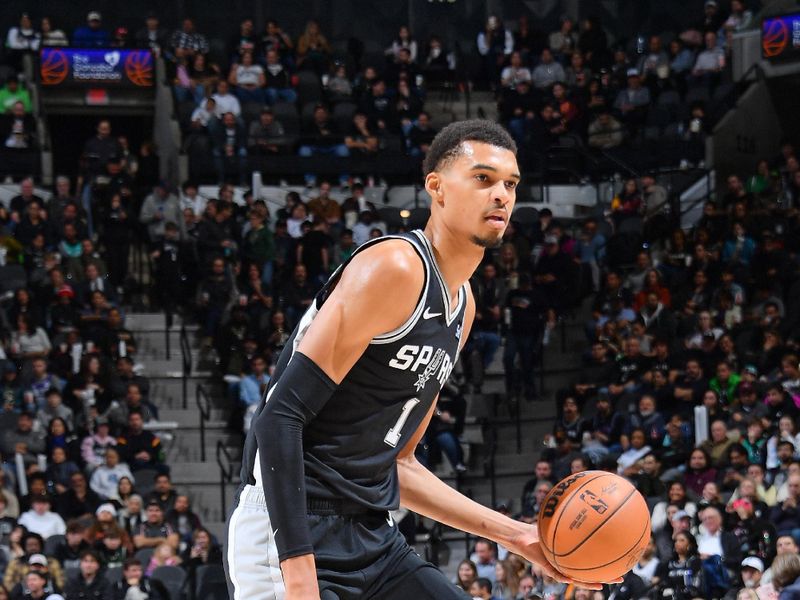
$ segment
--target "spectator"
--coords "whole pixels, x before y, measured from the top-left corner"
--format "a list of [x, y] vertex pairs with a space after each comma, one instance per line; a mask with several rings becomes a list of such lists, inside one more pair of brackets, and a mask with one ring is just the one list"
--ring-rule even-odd
[[725, 67], [725, 55], [723, 50], [718, 46], [716, 33], [713, 31], [706, 31], [703, 38], [705, 45], [705, 49], [698, 54], [691, 73], [694, 80], [700, 82], [709, 82], [708, 77], [721, 72]]
[[87, 16], [87, 24], [76, 29], [73, 34], [72, 39], [72, 46], [82, 48], [101, 48], [109, 46], [110, 38], [108, 31], [102, 28], [102, 21], [101, 14], [96, 11], [90, 11]]
[[84, 438], [81, 443], [81, 456], [90, 471], [105, 464], [105, 455], [108, 448], [116, 446], [117, 441], [114, 437], [110, 435], [110, 426], [109, 421], [105, 418], [97, 418], [94, 424], [95, 433]]
[[165, 474], [158, 474], [154, 481], [154, 488], [147, 498], [147, 505], [153, 500], [158, 502], [165, 515], [174, 508], [174, 505], [178, 496], [177, 492], [173, 488], [169, 475]]
[[354, 114], [352, 127], [344, 138], [345, 145], [350, 155], [375, 155], [378, 150], [378, 139], [374, 133], [370, 130], [366, 113], [358, 112]]
[[[149, 600], [169, 600], [170, 596], [163, 584], [157, 580], [152, 580], [144, 575], [144, 570], [140, 561], [135, 558], [128, 558], [123, 565], [123, 575], [120, 581], [116, 582], [113, 586], [112, 590], [113, 594], [113, 600], [127, 600], [129, 592], [131, 597], [143, 597]], [[135, 591], [130, 592], [131, 588]]]
[[555, 61], [552, 51], [548, 48], [544, 48], [541, 53], [539, 65], [533, 71], [532, 76], [532, 80], [535, 87], [542, 90], [550, 88], [554, 83], [566, 80], [566, 74], [561, 64]]
[[230, 92], [230, 86], [227, 80], [221, 79], [216, 86], [216, 92], [210, 97], [215, 101], [214, 110], [214, 115], [215, 119], [210, 119], [208, 122], [209, 132], [212, 134], [221, 126], [224, 115], [230, 113], [238, 120], [241, 118], [241, 104], [235, 95]]
[[612, 116], [609, 110], [601, 110], [595, 120], [590, 123], [588, 131], [588, 144], [593, 147], [606, 150], [620, 146], [624, 139], [624, 127], [617, 119]]
[[66, 525], [61, 517], [58, 513], [51, 511], [51, 498], [45, 494], [31, 498], [32, 508], [20, 515], [18, 523], [26, 527], [28, 531], [38, 534], [45, 540], [53, 535], [64, 535], [66, 532]]
[[[0, 117], [0, 138], [6, 148], [17, 150], [29, 150], [34, 149], [38, 146], [36, 127], [35, 122], [31, 114], [26, 113], [24, 101], [20, 100], [15, 100], [11, 106], [9, 115]], [[0, 96], [4, 91], [0, 88]]]
[[638, 127], [642, 125], [646, 116], [647, 108], [651, 102], [650, 92], [647, 88], [642, 86], [640, 73], [635, 69], [630, 69], [627, 73], [627, 87], [619, 92], [614, 103], [614, 108], [620, 112], [624, 122], [630, 127], [633, 133], [637, 132]]
[[274, 50], [278, 52], [280, 59], [285, 59], [290, 60], [288, 54], [294, 47], [291, 37], [285, 32], [281, 28], [275, 19], [268, 19], [265, 26], [265, 32], [261, 39], [261, 44], [265, 51]]
[[90, 547], [88, 543], [85, 539], [86, 527], [83, 523], [77, 520], [72, 520], [66, 524], [66, 539], [58, 545], [52, 555], [64, 569], [74, 569], [79, 567], [81, 554]]
[[[506, 390], [508, 397], [519, 396], [520, 387], [527, 402], [535, 399], [535, 374], [534, 369], [537, 345], [544, 330], [544, 315], [547, 303], [545, 298], [531, 286], [530, 274], [524, 273], [519, 278], [519, 289], [509, 291], [505, 301], [505, 311], [508, 316], [505, 325], [508, 329], [505, 351], [503, 358], [506, 376]], [[515, 368], [515, 361], [519, 355], [521, 382], [516, 381], [518, 372]]]
[[396, 60], [401, 49], [405, 49], [409, 51], [410, 58], [412, 62], [417, 62], [418, 54], [418, 48], [416, 40], [413, 37], [408, 26], [404, 25], [399, 28], [397, 37], [393, 41], [391, 46], [385, 50], [386, 56]]
[[18, 77], [12, 74], [6, 79], [5, 84], [0, 90], [0, 110], [7, 115], [12, 115], [15, 120], [18, 118], [18, 108], [15, 112], [15, 105], [22, 102], [23, 114], [28, 114], [32, 112], [31, 98], [28, 92], [24, 87], [20, 86]]
[[260, 65], [254, 63], [252, 49], [241, 53], [241, 62], [232, 64], [228, 80], [231, 85], [234, 86], [234, 91], [240, 102], [247, 103], [247, 102], [262, 103], [265, 101], [265, 89], [266, 82], [264, 70]]
[[281, 148], [285, 143], [283, 126], [275, 118], [271, 109], [265, 107], [261, 112], [258, 120], [251, 123], [249, 128], [247, 149], [250, 154], [257, 154], [264, 155], [277, 154], [281, 152]]
[[[305, 130], [303, 140], [298, 152], [300, 157], [327, 156], [348, 157], [349, 153], [348, 149], [330, 117], [327, 109], [321, 103], [314, 110], [312, 123]], [[307, 187], [314, 187], [316, 178], [313, 174], [307, 174], [305, 178]], [[347, 183], [347, 176], [343, 175], [339, 177], [343, 185]]]
[[183, 222], [177, 198], [172, 194], [170, 185], [165, 181], [161, 181], [144, 200], [138, 220], [146, 227], [149, 240], [154, 246], [164, 238], [166, 223], [170, 222], [180, 226]]
[[502, 70], [500, 79], [502, 87], [513, 88], [520, 82], [530, 82], [532, 78], [530, 70], [523, 65], [521, 53], [515, 50], [510, 57], [510, 64]]
[[117, 488], [119, 480], [124, 476], [134, 482], [134, 478], [127, 464], [120, 462], [118, 453], [115, 447], [111, 446], [106, 449], [105, 454], [105, 464], [101, 465], [92, 472], [90, 484], [91, 489], [104, 499], [116, 499]]
[[128, 427], [126, 432], [117, 439], [121, 458], [125, 459], [132, 471], [145, 468], [152, 468], [164, 473], [169, 469], [163, 462], [162, 450], [159, 438], [149, 431], [143, 429], [144, 420], [141, 411], [132, 410], [128, 416]]
[[165, 566], [179, 566], [182, 560], [177, 556], [174, 548], [169, 543], [160, 543], [155, 549], [144, 574], [150, 577], [157, 568]]
[[15, 429], [6, 431], [3, 436], [1, 449], [5, 456], [12, 456], [15, 454], [21, 454], [27, 465], [35, 463], [37, 454], [41, 454], [46, 450], [44, 435], [40, 432], [33, 431], [33, 419], [31, 415], [27, 413], [20, 413], [17, 418], [17, 425]]
[[494, 582], [496, 577], [495, 567], [496, 563], [496, 555], [494, 546], [489, 540], [483, 539], [478, 539], [474, 547], [474, 552], [470, 558], [473, 564], [476, 566], [478, 579], [487, 579], [490, 583], [489, 591], [491, 592], [491, 586]]
[[244, 185], [247, 175], [247, 139], [244, 127], [232, 112], [228, 112], [222, 115], [221, 124], [212, 131], [212, 155], [214, 159], [218, 182], [221, 186], [225, 182], [227, 174], [232, 173], [240, 185]]
[[90, 549], [82, 552], [80, 560], [80, 571], [74, 578], [67, 582], [65, 593], [67, 600], [71, 600], [74, 598], [106, 598], [110, 596], [111, 589], [111, 585], [101, 572], [101, 565], [99, 557], [95, 551]]
[[41, 34], [34, 29], [33, 23], [28, 13], [23, 13], [20, 17], [19, 24], [10, 28], [7, 35], [6, 42], [6, 47], [9, 52], [9, 57], [18, 68], [21, 64], [20, 59], [22, 54], [28, 52], [34, 52], [38, 51], [41, 40]]
[[327, 39], [321, 31], [319, 23], [316, 20], [312, 19], [306, 22], [305, 31], [299, 36], [296, 47], [296, 55], [297, 65], [299, 69], [307, 69], [312, 71], [321, 76], [323, 73], [327, 72], [329, 57], [331, 53], [331, 48]]
[[704, 583], [704, 571], [698, 551], [698, 544], [693, 535], [689, 531], [678, 532], [675, 537], [672, 557], [662, 559], [656, 574], [659, 580], [659, 590], [672, 590], [672, 597], [678, 600], [689, 600], [703, 595], [705, 587]]
[[574, 30], [574, 20], [566, 14], [560, 17], [560, 23], [559, 30], [552, 32], [549, 36], [549, 49], [558, 56], [565, 60], [569, 58], [576, 48], [578, 43], [578, 38], [577, 34]]
[[164, 543], [168, 544], [174, 550], [178, 549], [179, 539], [179, 535], [164, 519], [164, 514], [159, 503], [155, 500], [151, 500], [147, 505], [146, 512], [147, 518], [139, 527], [134, 534], [133, 540], [137, 549], [146, 548], [155, 548]]
[[159, 57], [164, 50], [168, 48], [168, 31], [160, 26], [159, 18], [156, 12], [149, 12], [145, 17], [145, 23], [144, 27], [138, 30], [135, 35], [135, 40], [138, 47], [145, 47], [151, 49]]
[[800, 506], [797, 505], [800, 500], [800, 475], [793, 474], [788, 476], [788, 494], [787, 498], [773, 508], [770, 516], [770, 520], [775, 526], [778, 536], [783, 535], [791, 535], [796, 541], [800, 535]]
[[477, 47], [482, 60], [483, 74], [485, 81], [493, 90], [499, 81], [500, 70], [507, 57], [512, 53], [514, 44], [512, 32], [505, 28], [501, 20], [496, 15], [489, 15], [484, 28], [477, 36]]
[[60, 46], [69, 46], [69, 41], [63, 30], [55, 28], [53, 28], [51, 19], [46, 16], [41, 18], [41, 46], [45, 47]]
[[182, 22], [181, 29], [175, 31], [170, 38], [170, 46], [176, 58], [191, 58], [196, 54], [208, 54], [209, 50], [209, 45], [205, 36], [196, 32], [193, 19], [189, 18], [184, 18]]

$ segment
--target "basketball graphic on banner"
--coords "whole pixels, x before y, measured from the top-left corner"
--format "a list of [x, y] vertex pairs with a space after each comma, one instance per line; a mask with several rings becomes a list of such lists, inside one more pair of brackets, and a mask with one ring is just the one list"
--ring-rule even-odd
[[153, 62], [151, 52], [131, 52], [125, 60], [125, 73], [130, 82], [138, 86], [147, 87], [152, 86], [153, 82]]
[[768, 58], [780, 55], [786, 48], [789, 42], [790, 37], [787, 25], [783, 20], [775, 19], [764, 23], [764, 29], [762, 33], [762, 45], [763, 55]]
[[63, 82], [66, 78], [69, 72], [69, 62], [65, 53], [60, 50], [53, 50], [42, 54], [40, 69], [41, 84], [46, 85], [57, 85]]

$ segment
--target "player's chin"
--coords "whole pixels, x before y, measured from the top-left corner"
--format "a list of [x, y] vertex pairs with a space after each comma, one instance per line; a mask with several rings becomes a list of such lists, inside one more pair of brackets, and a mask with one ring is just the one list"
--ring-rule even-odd
[[501, 230], [491, 229], [490, 231], [479, 234], [472, 235], [472, 241], [474, 244], [483, 248], [490, 248], [488, 249], [499, 247], [502, 243], [505, 227]]

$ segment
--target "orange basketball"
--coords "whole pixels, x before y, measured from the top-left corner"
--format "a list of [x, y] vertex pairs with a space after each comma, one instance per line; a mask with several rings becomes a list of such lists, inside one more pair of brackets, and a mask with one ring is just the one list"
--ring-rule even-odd
[[40, 66], [40, 77], [42, 85], [57, 85], [65, 80], [69, 71], [69, 64], [66, 55], [60, 50], [50, 50], [45, 54], [43, 51], [43, 59]]
[[603, 471], [586, 471], [571, 475], [557, 484], [546, 496], [538, 517], [540, 543], [546, 558], [558, 571], [580, 582], [608, 582], [624, 575], [635, 565], [649, 542], [651, 525], [648, 508], [643, 497], [627, 480], [615, 474]]

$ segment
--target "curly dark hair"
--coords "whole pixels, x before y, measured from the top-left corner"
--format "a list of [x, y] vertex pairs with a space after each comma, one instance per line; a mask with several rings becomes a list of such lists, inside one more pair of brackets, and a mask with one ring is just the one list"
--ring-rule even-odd
[[481, 142], [507, 149], [515, 153], [517, 152], [516, 144], [506, 130], [498, 124], [489, 120], [473, 119], [451, 123], [441, 130], [435, 137], [423, 162], [423, 174], [425, 175], [442, 168], [449, 162], [462, 154], [462, 144], [467, 141]]

